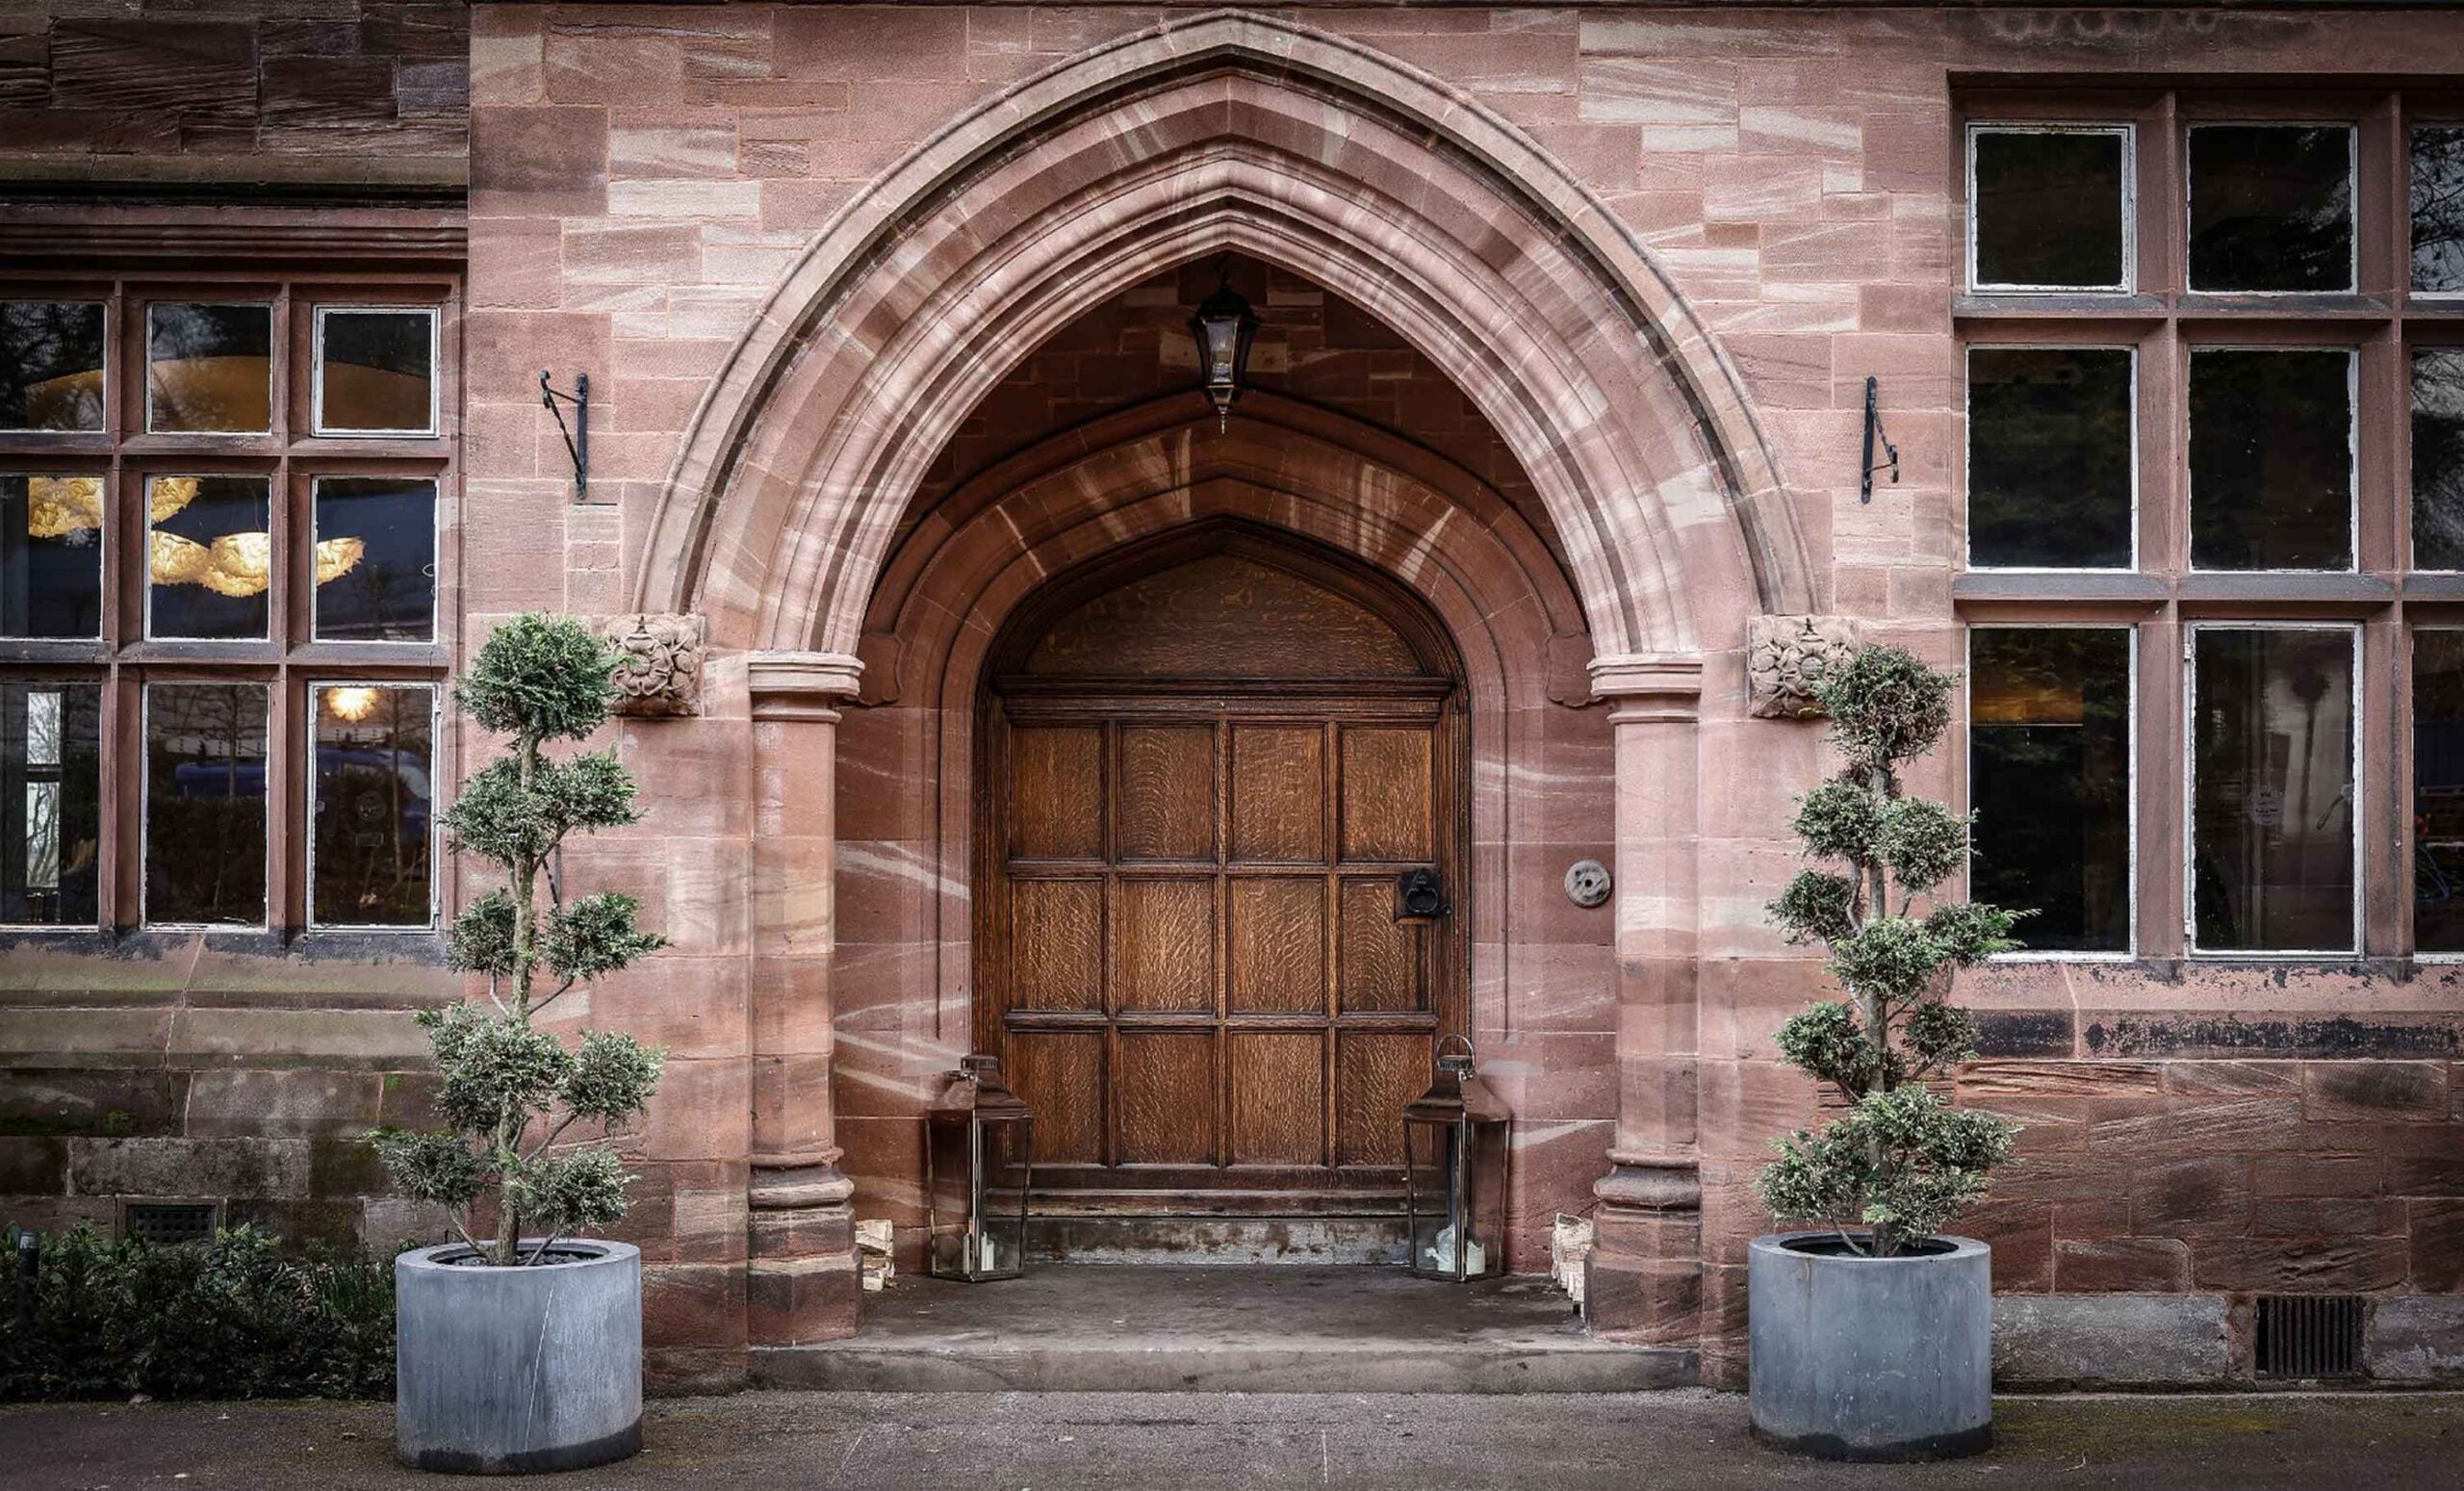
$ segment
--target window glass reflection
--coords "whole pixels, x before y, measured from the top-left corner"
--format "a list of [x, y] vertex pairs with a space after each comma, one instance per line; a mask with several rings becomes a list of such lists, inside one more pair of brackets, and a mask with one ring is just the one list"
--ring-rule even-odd
[[2440, 125], [2413, 129], [2410, 155], [2411, 282], [2413, 290], [2431, 293], [2464, 293], [2464, 125]]
[[2036, 911], [2019, 925], [2018, 939], [2030, 951], [2125, 952], [2130, 944], [2131, 631], [2126, 629], [1978, 628], [1970, 633], [1970, 791], [1976, 821], [1972, 838], [1971, 893], [1981, 901]]
[[429, 312], [326, 309], [319, 315], [319, 430], [329, 432], [427, 432], [432, 428], [433, 317]]
[[2210, 629], [2194, 631], [2194, 778], [2192, 886], [2195, 947], [2201, 951], [2350, 951], [2355, 947], [2354, 887], [2353, 630], [2347, 628], [2309, 630]]
[[0, 681], [0, 925], [94, 926], [98, 919], [100, 687], [90, 683]]
[[430, 920], [431, 687], [427, 685], [332, 684], [314, 687], [314, 740], [312, 921], [321, 926], [426, 926]]
[[1975, 283], [1986, 288], [2118, 289], [2125, 284], [2125, 136], [2117, 132], [1980, 130], [1973, 136]]
[[2126, 348], [1975, 348], [1968, 353], [1970, 563], [1979, 566], [2051, 568], [2129, 568], [2133, 553], [2133, 429], [2132, 353]]
[[143, 851], [145, 920], [154, 923], [262, 926], [267, 916], [267, 795], [268, 690], [264, 684], [158, 683], [145, 687], [146, 796]]
[[0, 430], [97, 431], [104, 428], [105, 306], [98, 302], [0, 301]]
[[18, 637], [94, 638], [101, 635], [101, 562], [104, 527], [105, 479], [101, 475], [0, 474], [0, 635]]
[[2433, 630], [2415, 632], [2413, 654], [2414, 868], [2415, 945], [2420, 952], [2464, 953], [2464, 630]]
[[150, 429], [157, 432], [266, 432], [271, 429], [271, 308], [265, 305], [156, 304], [149, 307], [147, 373]]
[[2194, 128], [2189, 133], [2190, 205], [2189, 283], [2194, 291], [2348, 292], [2354, 285], [2350, 129], [2343, 126], [2218, 125]]
[[2416, 350], [2411, 365], [2411, 472], [2414, 568], [2464, 570], [2464, 348]]
[[2352, 566], [2352, 355], [2344, 349], [2280, 350], [2205, 349], [2190, 358], [2189, 398], [2192, 557], [2194, 568], [2217, 570], [2335, 570]]
[[436, 485], [430, 478], [390, 477], [321, 477], [315, 484], [315, 635], [321, 640], [382, 641], [429, 641], [434, 636]]
[[270, 482], [265, 477], [219, 476], [161, 476], [149, 480], [148, 633], [151, 637], [244, 639], [268, 637], [273, 550], [269, 525]]

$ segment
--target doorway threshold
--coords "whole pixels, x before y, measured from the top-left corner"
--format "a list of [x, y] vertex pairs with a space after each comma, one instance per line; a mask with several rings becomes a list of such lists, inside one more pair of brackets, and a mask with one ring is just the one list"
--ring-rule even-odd
[[932, 1392], [1245, 1392], [1452, 1393], [1627, 1392], [1690, 1385], [1700, 1377], [1695, 1351], [1592, 1339], [1568, 1298], [1544, 1277], [1522, 1276], [1459, 1285], [1419, 1278], [1396, 1267], [1226, 1266], [1175, 1267], [1065, 1264], [1033, 1269], [1021, 1278], [974, 1285], [901, 1274], [881, 1294], [866, 1295], [860, 1334], [834, 1343], [753, 1349], [752, 1374], [761, 1385], [840, 1391]]

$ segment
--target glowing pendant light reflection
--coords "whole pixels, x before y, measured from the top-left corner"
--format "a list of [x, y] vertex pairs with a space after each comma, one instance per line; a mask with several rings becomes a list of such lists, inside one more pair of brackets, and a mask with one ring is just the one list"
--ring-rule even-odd
[[378, 701], [378, 689], [368, 686], [338, 686], [324, 690], [324, 702], [327, 711], [336, 718], [351, 723], [362, 722], [373, 712]]

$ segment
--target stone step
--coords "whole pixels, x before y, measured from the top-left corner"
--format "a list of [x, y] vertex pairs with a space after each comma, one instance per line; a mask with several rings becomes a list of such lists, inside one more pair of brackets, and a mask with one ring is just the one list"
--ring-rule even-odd
[[1418, 1278], [1396, 1267], [1070, 1265], [1035, 1268], [1020, 1279], [975, 1284], [902, 1276], [882, 1293], [865, 1296], [862, 1326], [855, 1337], [820, 1345], [755, 1348], [753, 1375], [762, 1385], [841, 1391], [942, 1392], [1272, 1392], [1445, 1393], [1630, 1392], [1692, 1384], [1700, 1365], [1693, 1350], [1619, 1344], [1592, 1339], [1565, 1296], [1544, 1278], [1521, 1277], [1458, 1285]]

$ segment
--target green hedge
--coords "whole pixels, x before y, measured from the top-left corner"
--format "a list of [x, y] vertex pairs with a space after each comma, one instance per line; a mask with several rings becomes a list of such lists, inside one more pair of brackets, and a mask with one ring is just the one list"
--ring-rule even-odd
[[211, 1240], [172, 1246], [109, 1240], [83, 1226], [67, 1234], [40, 1238], [31, 1323], [21, 1323], [15, 1291], [16, 1232], [9, 1230], [8, 1283], [0, 1293], [0, 1401], [131, 1397], [230, 1399], [284, 1397], [391, 1398], [394, 1379], [394, 1291], [391, 1266], [339, 1251], [286, 1251], [270, 1236], [244, 1226], [219, 1232]]

